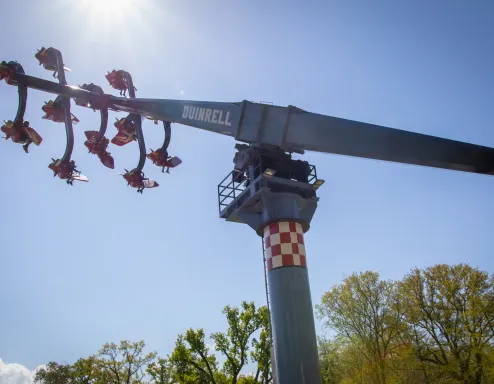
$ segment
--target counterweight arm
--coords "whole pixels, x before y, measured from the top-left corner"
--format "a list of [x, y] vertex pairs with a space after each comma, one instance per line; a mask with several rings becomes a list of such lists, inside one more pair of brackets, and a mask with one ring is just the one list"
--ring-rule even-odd
[[407, 131], [311, 113], [296, 111], [290, 117], [284, 143], [286, 147], [296, 146], [301, 149], [403, 163], [461, 171], [485, 174], [494, 174], [494, 149], [488, 147]]

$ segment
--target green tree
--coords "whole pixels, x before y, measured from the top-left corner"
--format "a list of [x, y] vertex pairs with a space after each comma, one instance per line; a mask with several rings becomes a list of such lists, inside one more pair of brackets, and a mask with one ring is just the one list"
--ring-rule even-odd
[[179, 335], [176, 342], [175, 348], [169, 360], [173, 365], [176, 372], [176, 377], [179, 382], [185, 384], [196, 384], [209, 383], [218, 384], [215, 379], [218, 375], [218, 364], [215, 355], [209, 352], [205, 339], [205, 334], [203, 329], [196, 330], [190, 329], [183, 335]]
[[168, 359], [164, 358], [158, 358], [157, 361], [150, 363], [147, 367], [146, 371], [152, 380], [151, 383], [154, 384], [171, 384], [175, 383], [174, 378], [174, 374], [172, 365]]
[[98, 355], [95, 357], [101, 377], [104, 377], [108, 384], [133, 384], [142, 382], [145, 372], [145, 368], [156, 358], [157, 352], [144, 353], [144, 349], [145, 345], [144, 341], [133, 342], [122, 340], [119, 345], [112, 343], [107, 343], [98, 351]]
[[[257, 367], [255, 375], [253, 377], [255, 383], [267, 384], [272, 382], [271, 357], [271, 339], [268, 327], [270, 326], [269, 319], [264, 318], [263, 323], [263, 327], [261, 330], [258, 338], [254, 338], [252, 342], [253, 349], [251, 352], [251, 360], [257, 363]], [[267, 307], [263, 307], [267, 311]]]
[[34, 380], [35, 383], [50, 384], [67, 384], [71, 382], [72, 376], [72, 367], [68, 364], [61, 364], [54, 362], [49, 362], [46, 366], [38, 370], [35, 375]]
[[343, 378], [343, 371], [341, 359], [342, 343], [338, 339], [334, 340], [331, 340], [323, 338], [318, 338], [318, 345], [319, 359], [323, 384], [339, 384]]
[[354, 341], [342, 338], [343, 341], [341, 346], [340, 353], [341, 367], [343, 375], [343, 378], [340, 383], [343, 384], [365, 384], [372, 383], [375, 381], [373, 377], [374, 373], [373, 363], [369, 363], [364, 352], [362, 347], [358, 341]]
[[494, 346], [490, 346], [487, 351], [485, 356], [484, 367], [484, 379], [485, 383], [494, 383]]
[[81, 358], [74, 363], [71, 367], [71, 377], [72, 379], [71, 383], [76, 384], [105, 384], [109, 382], [108, 377], [104, 375], [100, 368], [101, 365], [97, 358], [93, 356], [86, 358]]
[[367, 375], [375, 384], [385, 384], [389, 382], [390, 367], [388, 361], [398, 343], [402, 327], [401, 314], [401, 306], [397, 298], [394, 282], [380, 280], [378, 272], [366, 272], [352, 275], [323, 295], [321, 304], [317, 306], [318, 317], [329, 327], [335, 330], [340, 337], [344, 337], [353, 344], [358, 345], [370, 369]]
[[[215, 349], [220, 352], [226, 357], [226, 361], [223, 366], [223, 370], [231, 379], [231, 384], [236, 384], [240, 373], [242, 369], [249, 360], [248, 357], [249, 345], [253, 334], [262, 328], [266, 329], [269, 325], [269, 314], [266, 307], [260, 307], [257, 311], [253, 302], [249, 303], [245, 302], [241, 303], [242, 310], [236, 307], [226, 306], [223, 311], [228, 323], [228, 328], [225, 333], [219, 332], [214, 333], [210, 336], [215, 343]], [[253, 355], [261, 359], [261, 365], [258, 364], [258, 377], [261, 370], [266, 374], [265, 359], [265, 349], [261, 348], [257, 348]], [[266, 344], [260, 344], [255, 340], [257, 346], [266, 348]], [[266, 332], [262, 336], [266, 342]]]
[[35, 376], [35, 382], [45, 384], [134, 384], [141, 383], [144, 377], [144, 368], [150, 364], [156, 355], [155, 352], [144, 354], [143, 349], [145, 345], [143, 341], [132, 343], [123, 340], [119, 345], [112, 343], [106, 343], [96, 355], [85, 358], [81, 358], [71, 365], [51, 362], [44, 368], [38, 370]]
[[[224, 356], [225, 360], [221, 368], [215, 355], [208, 350], [205, 339], [205, 334], [203, 329], [196, 330], [190, 329], [183, 335], [179, 335], [173, 352], [169, 361], [173, 364], [176, 374], [176, 379], [181, 383], [187, 384], [198, 383], [209, 383], [218, 384], [229, 383], [234, 384], [241, 383], [271, 383], [270, 362], [269, 313], [265, 306], [256, 309], [254, 303], [241, 302], [241, 308], [226, 306], [222, 312], [226, 317], [228, 325], [226, 332], [217, 332], [212, 334], [211, 338], [214, 342], [215, 350]], [[255, 375], [247, 377], [241, 375], [241, 371], [249, 361], [249, 355], [253, 362], [257, 362], [257, 369]], [[253, 336], [259, 330], [258, 338]]]
[[489, 278], [488, 274], [464, 264], [454, 266], [438, 265], [423, 270], [415, 269], [408, 273], [399, 285], [401, 301], [408, 304], [403, 306], [405, 318], [417, 356], [421, 362], [434, 367], [435, 372], [440, 371], [442, 376], [467, 384], [480, 384], [484, 381], [485, 373], [486, 359], [494, 337], [494, 290], [493, 277]]

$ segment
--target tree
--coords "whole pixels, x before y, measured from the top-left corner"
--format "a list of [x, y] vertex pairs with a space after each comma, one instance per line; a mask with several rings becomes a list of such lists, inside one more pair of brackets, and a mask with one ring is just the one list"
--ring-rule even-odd
[[[215, 384], [226, 383], [236, 384], [241, 382], [246, 383], [271, 383], [270, 363], [269, 313], [265, 306], [257, 309], [253, 303], [241, 302], [241, 308], [226, 306], [223, 311], [227, 319], [228, 327], [227, 332], [216, 332], [211, 335], [216, 351], [221, 353], [226, 358], [220, 369], [216, 356], [208, 350], [205, 339], [205, 334], [203, 329], [196, 330], [190, 329], [183, 335], [179, 335], [173, 352], [170, 359], [176, 372], [176, 378], [181, 383], [211, 383]], [[257, 364], [257, 370], [255, 375], [251, 377], [241, 376], [242, 369], [249, 361], [249, 351], [252, 347], [250, 356]], [[253, 337], [256, 331], [260, 331], [258, 338]]]
[[485, 356], [485, 362], [484, 375], [484, 379], [485, 383], [494, 383], [494, 346], [491, 346], [488, 350]]
[[481, 384], [485, 376], [486, 357], [491, 349], [494, 336], [494, 290], [493, 277], [489, 278], [488, 274], [463, 264], [453, 266], [437, 265], [423, 270], [415, 269], [405, 276], [399, 287], [401, 301], [408, 303], [404, 308], [404, 315], [418, 359], [425, 364], [440, 371], [442, 375], [466, 384]]
[[133, 384], [142, 382], [144, 375], [144, 368], [154, 360], [157, 353], [153, 352], [146, 354], [142, 353], [145, 345], [143, 341], [132, 343], [128, 341], [122, 341], [119, 345], [112, 343], [106, 343], [96, 355], [85, 358], [81, 358], [71, 365], [51, 362], [45, 368], [38, 370], [35, 376], [35, 383], [52, 384]]
[[71, 367], [71, 383], [76, 384], [99, 384], [108, 383], [107, 376], [102, 372], [100, 368], [101, 364], [97, 357], [91, 356], [87, 358], [81, 358], [74, 363]]
[[223, 311], [227, 319], [228, 325], [227, 333], [218, 332], [214, 333], [211, 336], [215, 343], [215, 349], [223, 354], [227, 359], [223, 366], [223, 370], [231, 379], [231, 384], [236, 384], [241, 370], [248, 361], [248, 357], [249, 343], [252, 336], [255, 332], [264, 327], [265, 332], [261, 343], [255, 339], [255, 345], [259, 347], [253, 354], [262, 361], [257, 370], [256, 379], [257, 380], [261, 370], [266, 374], [266, 348], [269, 356], [270, 347], [265, 345], [267, 338], [267, 329], [269, 325], [269, 315], [267, 307], [260, 307], [257, 311], [253, 302], [249, 303], [245, 302], [241, 302], [242, 311], [236, 307], [226, 306]]
[[34, 380], [35, 383], [52, 384], [66, 384], [71, 382], [72, 374], [72, 370], [70, 365], [66, 364], [61, 364], [54, 362], [49, 362], [45, 367], [38, 370], [35, 375]]
[[384, 384], [388, 383], [389, 366], [387, 362], [391, 357], [397, 344], [402, 327], [401, 316], [401, 306], [397, 298], [394, 282], [380, 280], [378, 273], [371, 272], [353, 274], [344, 280], [342, 284], [336, 286], [323, 295], [321, 304], [317, 306], [318, 317], [325, 322], [327, 326], [333, 328], [338, 334], [359, 347], [370, 369], [369, 376], [376, 384]]
[[342, 343], [340, 353], [341, 368], [343, 376], [340, 384], [366, 384], [375, 382], [374, 376], [375, 372], [374, 364], [366, 359], [365, 353], [361, 345], [357, 342], [342, 338]]
[[174, 375], [173, 368], [169, 360], [165, 358], [158, 358], [157, 361], [150, 363], [147, 368], [146, 371], [152, 380], [152, 384], [171, 384], [175, 383], [173, 377]]
[[170, 361], [174, 366], [176, 373], [176, 377], [179, 382], [184, 384], [207, 383], [217, 384], [215, 378], [218, 374], [218, 364], [214, 354], [210, 354], [205, 341], [205, 334], [203, 329], [196, 330], [190, 329], [183, 335], [179, 335], [176, 342], [175, 348], [171, 356]]
[[143, 352], [145, 345], [144, 341], [141, 341], [133, 343], [126, 340], [122, 340], [119, 345], [112, 343], [106, 343], [98, 352], [96, 359], [98, 368], [102, 377], [109, 381], [106, 383], [123, 384], [132, 384], [141, 382], [144, 376], [145, 367], [153, 361], [156, 357], [157, 352], [152, 352], [145, 354]]
[[[270, 332], [268, 331], [269, 323], [269, 318], [264, 318], [263, 323], [263, 327], [260, 332], [259, 338], [254, 338], [252, 342], [253, 350], [251, 354], [252, 361], [257, 362], [257, 369], [254, 377], [254, 383], [258, 383], [267, 384], [272, 382], [271, 359], [271, 341]], [[267, 311], [267, 307], [263, 307]]]
[[343, 371], [341, 359], [342, 343], [338, 339], [334, 340], [331, 340], [323, 338], [318, 338], [318, 345], [319, 359], [323, 384], [339, 384], [343, 378]]

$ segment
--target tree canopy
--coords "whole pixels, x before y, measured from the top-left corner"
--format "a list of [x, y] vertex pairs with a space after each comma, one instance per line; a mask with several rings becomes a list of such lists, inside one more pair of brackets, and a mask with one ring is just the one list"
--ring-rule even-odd
[[[51, 362], [44, 368], [37, 371], [34, 382], [41, 384], [168, 384], [176, 383], [187, 384], [267, 384], [272, 382], [271, 373], [269, 327], [269, 316], [267, 307], [263, 306], [258, 308], [251, 302], [242, 302], [240, 308], [227, 306], [223, 310], [228, 326], [225, 332], [214, 332], [209, 337], [213, 343], [212, 349], [206, 341], [206, 334], [203, 329], [188, 329], [184, 334], [178, 335], [174, 349], [168, 356], [158, 356], [156, 351], [145, 352], [145, 341], [131, 342], [125, 339], [119, 343], [107, 343], [95, 354], [86, 358], [82, 358], [71, 365]], [[243, 372], [245, 367], [249, 362], [254, 364], [255, 371], [250, 374]]]
[[449, 266], [440, 264], [424, 269], [413, 269], [399, 281], [382, 280], [378, 273], [369, 271], [353, 274], [324, 294], [320, 304], [316, 306], [318, 316], [336, 335], [332, 341], [321, 340], [319, 345], [323, 378], [327, 369], [326, 383], [392, 384], [397, 383], [416, 384], [485, 384], [494, 383], [493, 369], [494, 359], [494, 278], [487, 273], [465, 264]]
[[[451, 265], [440, 264], [423, 269], [413, 269], [399, 281], [383, 280], [377, 272], [369, 271], [354, 273], [324, 293], [315, 313], [331, 333], [331, 337], [319, 336], [319, 357], [323, 384], [494, 384], [494, 276], [465, 264]], [[227, 305], [223, 310], [227, 325], [226, 329], [207, 334], [204, 329], [187, 329], [177, 336], [173, 350], [168, 355], [160, 355], [155, 351], [147, 351], [144, 341], [133, 342], [125, 340], [115, 343], [106, 343], [93, 355], [78, 360], [72, 364], [50, 362], [36, 373], [35, 382], [41, 384], [267, 384], [272, 382], [269, 312], [266, 306], [257, 307], [251, 302], [243, 302], [237, 307]]]

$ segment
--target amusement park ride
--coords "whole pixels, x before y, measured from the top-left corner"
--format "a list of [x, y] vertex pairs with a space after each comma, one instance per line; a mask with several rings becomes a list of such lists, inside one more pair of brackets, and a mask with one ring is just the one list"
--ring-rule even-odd
[[[18, 62], [1, 62], [0, 79], [18, 88], [19, 108], [13, 121], [6, 121], [1, 129], [13, 142], [22, 144], [26, 153], [31, 143], [39, 146], [43, 139], [24, 119], [28, 87], [58, 95], [43, 106], [44, 119], [65, 123], [67, 142], [65, 154], [48, 165], [55, 175], [69, 183], [89, 180], [76, 169], [75, 161], [71, 159], [74, 142], [73, 125], [80, 121], [71, 113], [71, 98], [76, 105], [101, 111], [101, 125], [99, 131], [86, 131], [86, 147], [108, 168], [114, 169], [114, 159], [108, 151], [110, 140], [105, 137], [108, 120], [108, 110], [127, 112], [127, 116], [116, 121], [117, 134], [110, 143], [121, 146], [136, 140], [140, 151], [139, 161], [136, 167], [122, 175], [128, 184], [142, 193], [144, 189], [158, 187], [158, 183], [145, 177], [143, 169], [147, 157], [164, 171], [179, 165], [181, 160], [168, 154], [172, 123], [182, 124], [233, 137], [237, 142], [233, 170], [218, 186], [219, 216], [228, 221], [247, 224], [262, 238], [269, 290], [268, 303], [271, 315], [273, 376], [279, 384], [321, 383], [315, 329], [306, 260], [304, 238], [318, 204], [317, 189], [325, 182], [317, 178], [316, 167], [291, 157], [293, 153], [302, 154], [308, 150], [484, 174], [494, 175], [494, 149], [462, 142], [311, 113], [293, 106], [283, 107], [245, 101], [229, 103], [135, 98], [135, 86], [129, 73], [118, 69], [106, 74], [106, 78], [113, 88], [120, 91], [120, 98], [104, 93], [102, 88], [92, 83], [76, 87], [67, 85], [61, 52], [54, 48], [43, 48], [34, 55], [43, 67], [52, 72], [58, 83], [26, 75]], [[141, 125], [144, 118], [163, 122], [165, 137], [163, 146], [147, 154]]]

